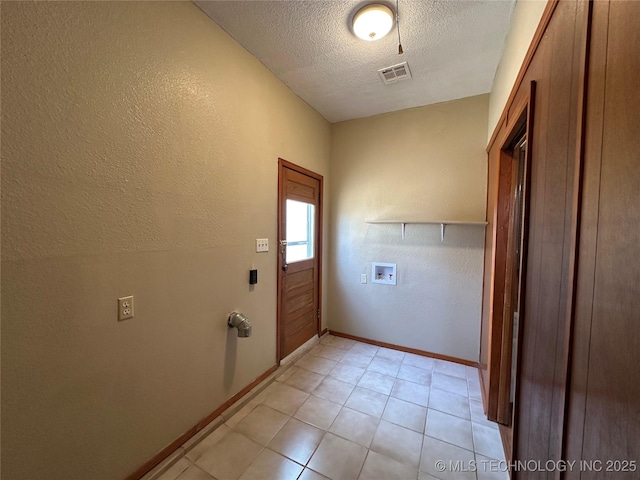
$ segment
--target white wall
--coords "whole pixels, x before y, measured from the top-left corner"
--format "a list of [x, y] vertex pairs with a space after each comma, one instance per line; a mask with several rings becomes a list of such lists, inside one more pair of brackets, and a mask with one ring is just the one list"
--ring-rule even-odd
[[[488, 96], [484, 95], [446, 103], [396, 112], [332, 125], [331, 174], [331, 220], [332, 224], [329, 274], [329, 328], [344, 333], [473, 361], [478, 361], [482, 281], [484, 228], [475, 226], [451, 226], [446, 230], [445, 241], [440, 243], [440, 226], [408, 225], [406, 240], [401, 240], [400, 225], [369, 225], [366, 220], [455, 220], [484, 221], [486, 192], [486, 139]], [[397, 263], [397, 286], [360, 283], [360, 275], [365, 272], [370, 279], [372, 261]]]
[[[190, 2], [2, 2], [2, 470], [6, 479], [122, 479], [276, 363], [276, 248], [277, 160], [279, 156], [327, 176], [331, 126]], [[239, 340], [226, 325], [226, 318], [234, 308], [245, 312], [253, 322], [253, 337]], [[135, 295], [135, 319], [117, 322], [117, 297]], [[271, 238], [271, 252], [255, 254], [255, 237]], [[250, 290], [248, 269], [258, 267], [260, 283]]]
[[517, 0], [512, 17], [510, 28], [506, 38], [504, 50], [495, 75], [490, 96], [489, 105], [488, 132], [487, 142], [489, 141], [498, 122], [505, 106], [527, 51], [530, 45], [547, 3], [547, 0]]

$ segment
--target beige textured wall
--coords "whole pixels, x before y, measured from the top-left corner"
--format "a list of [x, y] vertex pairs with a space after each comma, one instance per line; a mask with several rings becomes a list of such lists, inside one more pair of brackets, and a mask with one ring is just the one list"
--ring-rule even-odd
[[[143, 2], [2, 2], [2, 470], [7, 479], [117, 479], [125, 476], [275, 363], [277, 157], [282, 157], [327, 176], [330, 147], [330, 126], [191, 3]], [[228, 313], [236, 308], [246, 313], [253, 322], [253, 338], [238, 340], [225, 324]], [[116, 322], [116, 297], [135, 294], [135, 319]], [[270, 237], [271, 252], [255, 254], [255, 237]], [[260, 283], [251, 291], [247, 279], [250, 266], [258, 267]]]
[[487, 142], [489, 141], [498, 122], [508, 99], [525, 56], [539, 23], [548, 0], [517, 0], [512, 17], [509, 31], [506, 38], [504, 50], [495, 75], [490, 95], [489, 108], [488, 133]]
[[[440, 227], [436, 225], [408, 225], [405, 240], [401, 238], [400, 225], [369, 225], [367, 220], [459, 220], [484, 221], [486, 194], [486, 142], [488, 95], [483, 95], [441, 104], [396, 112], [332, 125], [331, 186], [332, 203], [331, 262], [329, 266], [329, 328], [340, 332], [474, 361], [478, 359], [483, 261], [484, 228], [476, 226], [448, 226], [444, 242], [440, 244]], [[372, 261], [397, 263], [397, 287], [370, 283]], [[361, 273], [367, 273], [369, 284], [360, 284]]]

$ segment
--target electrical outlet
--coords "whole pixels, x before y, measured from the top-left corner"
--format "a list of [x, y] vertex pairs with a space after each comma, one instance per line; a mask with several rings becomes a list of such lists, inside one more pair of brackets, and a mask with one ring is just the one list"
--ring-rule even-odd
[[367, 282], [367, 274], [361, 274], [360, 281], [361, 284], [366, 284]]
[[268, 238], [258, 238], [260, 239], [256, 239], [256, 252], [268, 252], [269, 250], [269, 242]]
[[134, 314], [134, 303], [133, 296], [124, 297], [118, 298], [118, 321], [120, 321], [128, 319], [133, 318]]

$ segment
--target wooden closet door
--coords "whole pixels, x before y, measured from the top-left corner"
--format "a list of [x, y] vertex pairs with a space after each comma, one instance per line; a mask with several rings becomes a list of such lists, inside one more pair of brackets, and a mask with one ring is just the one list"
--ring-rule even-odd
[[[638, 478], [640, 466], [631, 467], [627, 461], [640, 462], [640, 124], [640, 92], [638, 85], [640, 66], [640, 1], [597, 1], [593, 5], [585, 126], [586, 124], [578, 264], [567, 428], [565, 438], [565, 453], [568, 458], [602, 462], [602, 471], [571, 473], [566, 478], [596, 479], [615, 478]], [[635, 473], [620, 473], [623, 468], [636, 468]]]

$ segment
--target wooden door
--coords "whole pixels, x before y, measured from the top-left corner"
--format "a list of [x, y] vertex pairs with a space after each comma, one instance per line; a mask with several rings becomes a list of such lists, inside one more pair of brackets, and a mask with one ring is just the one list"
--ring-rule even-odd
[[601, 1], [592, 3], [592, 22], [585, 99], [583, 166], [578, 172], [580, 206], [574, 224], [577, 232], [574, 310], [569, 332], [567, 413], [561, 458], [583, 461], [584, 468], [567, 473], [565, 478], [587, 480], [639, 478], [640, 462], [640, 318], [640, 137], [640, 92], [637, 87], [640, 68], [640, 2]]
[[320, 323], [321, 229], [322, 207], [321, 198], [323, 177], [279, 158], [278, 239], [278, 360], [283, 359], [319, 332]]

